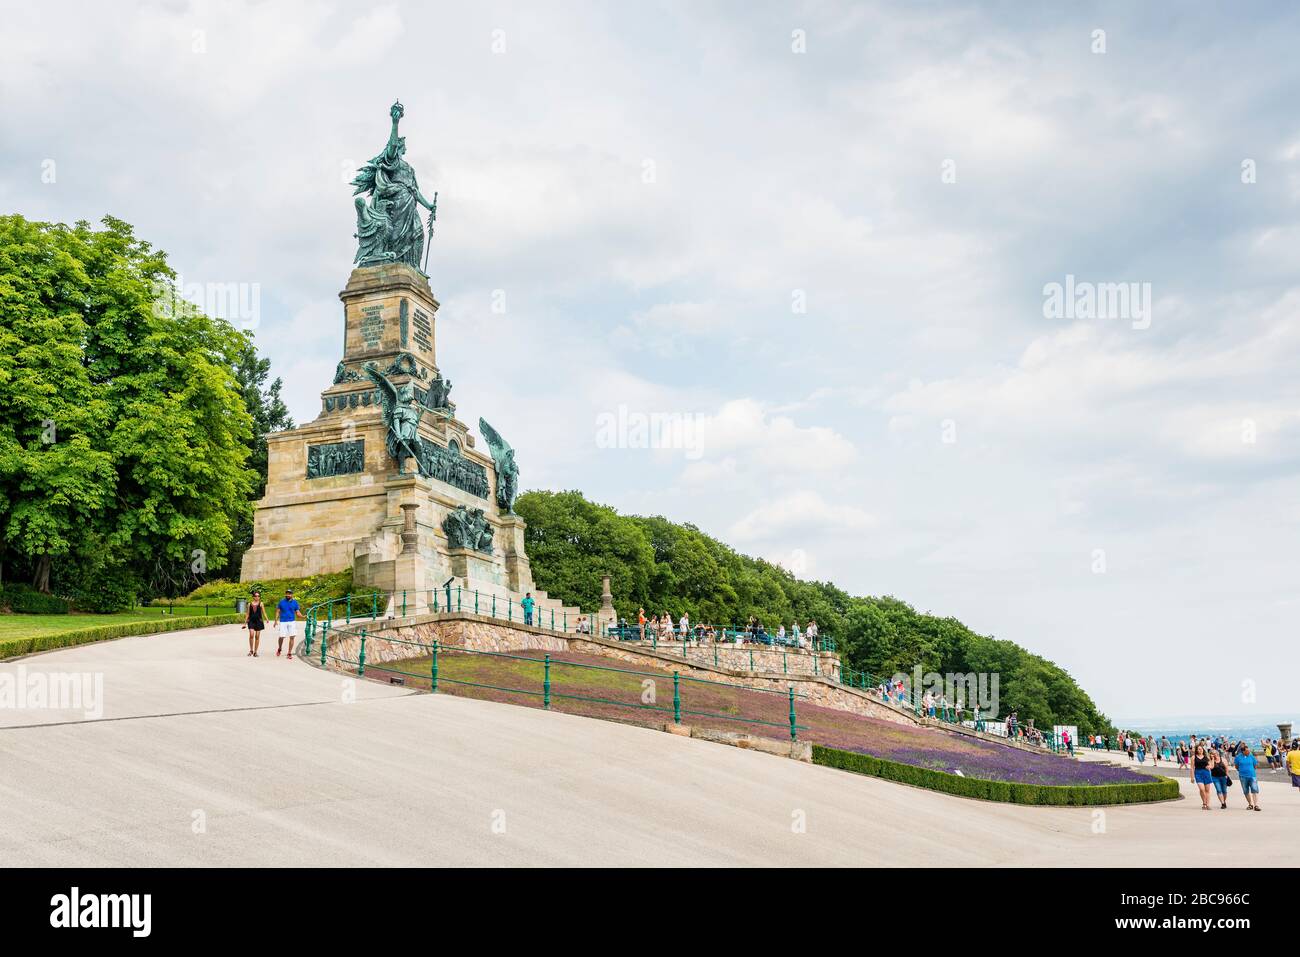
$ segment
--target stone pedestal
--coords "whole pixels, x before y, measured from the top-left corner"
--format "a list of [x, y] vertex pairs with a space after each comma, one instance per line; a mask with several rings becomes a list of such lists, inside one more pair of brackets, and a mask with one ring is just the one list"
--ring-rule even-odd
[[603, 575], [602, 580], [601, 608], [597, 616], [597, 622], [601, 629], [596, 633], [603, 634], [605, 628], [617, 625], [617, 616], [612, 600], [612, 594], [610, 586], [610, 575]]
[[489, 592], [496, 590], [490, 586], [499, 583], [492, 581], [492, 573], [495, 563], [492, 555], [467, 548], [453, 548], [448, 551], [450, 566], [450, 575], [460, 580], [461, 587], [473, 590], [478, 587]]
[[496, 536], [497, 546], [503, 553], [507, 585], [511, 591], [522, 593], [534, 590], [530, 563], [526, 555], [524, 546], [526, 523], [519, 516], [512, 514], [503, 514], [500, 518], [500, 525]]
[[344, 366], [360, 371], [360, 366], [367, 362], [391, 361], [403, 354], [409, 354], [415, 362], [413, 376], [426, 381], [430, 374], [437, 372], [434, 325], [439, 304], [433, 295], [426, 277], [408, 265], [395, 263], [354, 269], [345, 288], [339, 295], [345, 309]]

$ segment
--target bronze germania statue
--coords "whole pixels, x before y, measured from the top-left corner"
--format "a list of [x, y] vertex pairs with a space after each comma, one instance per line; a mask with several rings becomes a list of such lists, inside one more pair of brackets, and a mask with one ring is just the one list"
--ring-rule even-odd
[[[402, 262], [422, 270], [422, 257], [427, 266], [426, 239], [419, 214], [420, 205], [429, 210], [428, 234], [431, 239], [436, 214], [437, 192], [432, 202], [421, 195], [413, 168], [404, 160], [405, 138], [398, 135], [398, 124], [405, 111], [399, 101], [389, 109], [392, 122], [389, 140], [384, 150], [364, 166], [353, 181], [357, 221], [358, 250], [354, 262], [361, 266], [393, 262]], [[361, 194], [370, 196], [369, 204]]]

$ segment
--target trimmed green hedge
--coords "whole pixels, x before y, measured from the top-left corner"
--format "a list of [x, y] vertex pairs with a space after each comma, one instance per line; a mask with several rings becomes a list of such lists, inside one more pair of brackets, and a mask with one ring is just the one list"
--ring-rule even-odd
[[1154, 778], [1149, 782], [1129, 784], [1081, 785], [1045, 785], [977, 779], [904, 764], [859, 753], [812, 745], [812, 763], [960, 796], [1016, 804], [1062, 806], [1115, 805], [1172, 799], [1179, 796], [1178, 781], [1168, 778]]
[[138, 621], [38, 636], [0, 640], [0, 660], [33, 653], [117, 638], [243, 622], [245, 616], [234, 614], [196, 616]]
[[26, 585], [11, 583], [0, 588], [0, 603], [9, 606], [14, 613], [31, 614], [68, 614], [70, 605], [65, 599], [49, 594], [42, 593]]

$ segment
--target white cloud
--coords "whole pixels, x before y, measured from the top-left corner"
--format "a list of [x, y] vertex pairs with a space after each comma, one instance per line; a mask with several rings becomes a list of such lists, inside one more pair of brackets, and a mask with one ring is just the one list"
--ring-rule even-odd
[[731, 526], [731, 535], [738, 541], [747, 543], [780, 539], [795, 543], [810, 541], [829, 535], [850, 535], [864, 532], [876, 527], [877, 519], [861, 509], [853, 505], [829, 503], [816, 491], [803, 490], [761, 504]]
[[700, 443], [706, 457], [742, 454], [758, 467], [780, 473], [826, 472], [843, 468], [854, 461], [858, 455], [851, 442], [830, 428], [823, 426], [798, 426], [791, 417], [772, 413], [756, 399], [735, 399], [727, 402], [714, 414], [704, 419], [700, 426]]

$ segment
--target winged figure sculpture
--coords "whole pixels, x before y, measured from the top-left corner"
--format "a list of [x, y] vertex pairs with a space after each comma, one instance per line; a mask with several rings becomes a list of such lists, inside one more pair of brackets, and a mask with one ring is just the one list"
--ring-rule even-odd
[[496, 475], [496, 496], [498, 505], [504, 512], [513, 513], [513, 504], [518, 493], [518, 482], [519, 470], [515, 462], [515, 454], [512, 448], [493, 427], [488, 424], [484, 418], [479, 419], [479, 428], [488, 443]]
[[372, 362], [364, 367], [367, 375], [378, 388], [385, 422], [387, 426], [386, 444], [389, 452], [398, 463], [398, 474], [404, 474], [404, 463], [407, 458], [415, 458], [418, 467], [420, 461], [421, 441], [418, 435], [418, 426], [423, 411], [415, 400], [413, 387], [409, 382], [399, 386], [393, 384]]

